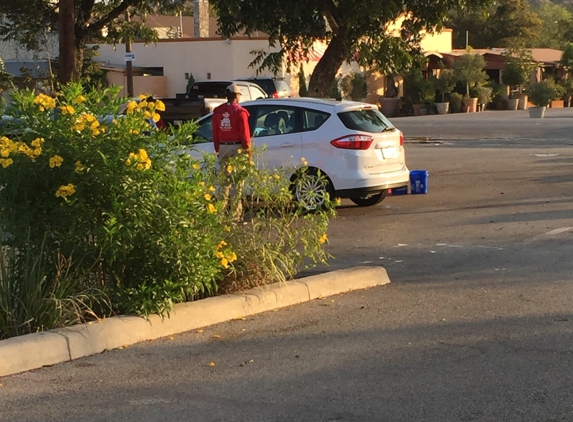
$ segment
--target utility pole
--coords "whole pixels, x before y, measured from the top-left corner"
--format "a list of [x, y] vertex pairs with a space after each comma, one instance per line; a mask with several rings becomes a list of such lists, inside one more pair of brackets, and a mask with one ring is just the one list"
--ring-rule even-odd
[[58, 79], [61, 84], [65, 84], [71, 81], [73, 76], [75, 65], [75, 25], [74, 0], [59, 0], [59, 64]]
[[[132, 45], [131, 36], [129, 30], [126, 30], [125, 48], [126, 56], [126, 62], [127, 96], [132, 97], [134, 96], [133, 77], [133, 65], [132, 60], [127, 58], [127, 53], [132, 53]], [[125, 14], [125, 19], [128, 24], [130, 22], [130, 18], [129, 9], [126, 9]]]

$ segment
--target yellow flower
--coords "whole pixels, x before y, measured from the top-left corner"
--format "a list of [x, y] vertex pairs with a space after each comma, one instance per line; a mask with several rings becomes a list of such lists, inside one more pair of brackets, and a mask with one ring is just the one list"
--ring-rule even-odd
[[160, 115], [157, 113], [153, 113], [152, 118], [152, 120], [156, 123], [161, 119]]
[[201, 181], [200, 183], [199, 181], [199, 186], [204, 187], [205, 186], [205, 182]]
[[66, 106], [61, 106], [60, 109], [63, 115], [69, 114], [71, 115], [75, 114], [75, 110], [72, 106], [68, 105], [64, 105]]
[[90, 127], [90, 129], [94, 130], [98, 128], [100, 125], [99, 121], [95, 120], [96, 121], [91, 122]]
[[206, 201], [210, 201], [212, 197], [211, 196], [211, 195], [207, 193], [207, 194], [204, 195], [204, 197]]
[[274, 175], [273, 173], [273, 178], [277, 180], [281, 179], [280, 178], [280, 177], [279, 175], [275, 173]]
[[225, 256], [223, 252], [218, 251], [215, 253], [215, 257], [219, 259], [224, 258], [224, 256]]
[[221, 249], [223, 247], [227, 245], [227, 243], [226, 242], [222, 240], [222, 242], [221, 240], [217, 246], [217, 249]]
[[227, 168], [227, 173], [230, 173], [228, 174], [232, 173], [233, 169], [234, 168], [230, 165], [228, 165]]
[[38, 94], [40, 95], [36, 96], [33, 102], [37, 105], [39, 106], [40, 111], [44, 111], [47, 109], [51, 109], [55, 108], [56, 104], [56, 103], [55, 99], [47, 95], [43, 94]]
[[[195, 163], [195, 164], [192, 165], [193, 168], [197, 170], [199, 170], [200, 169], [200, 165]], [[200, 185], [202, 186], [204, 186], [204, 182], [201, 182], [200, 181]], [[201, 184], [202, 183], [202, 185]]]
[[134, 101], [130, 101], [127, 105], [126, 112], [129, 114], [133, 113], [133, 112], [137, 107], [137, 103]]
[[212, 214], [217, 212], [217, 210], [215, 206], [213, 204], [209, 203], [208, 206], [208, 212]]
[[308, 164], [307, 160], [303, 157], [301, 157], [301, 161], [304, 166], [308, 166]]
[[40, 148], [44, 142], [44, 139], [42, 138], [37, 138], [31, 142], [31, 145], [36, 148]]
[[328, 240], [328, 239], [326, 234], [323, 234], [319, 239], [319, 243], [323, 244], [324, 243]]
[[[208, 191], [215, 192], [216, 188], [214, 186], [210, 186], [209, 189], [210, 190]], [[204, 187], [204, 184], [203, 185]]]
[[144, 161], [148, 159], [148, 153], [143, 149], [139, 149], [139, 156], [142, 161]]
[[9, 157], [10, 153], [10, 150], [8, 149], [2, 149], [0, 153], [0, 155], [4, 158], [5, 158]]
[[230, 253], [227, 257], [228, 261], [231, 263], [237, 260], [237, 255], [234, 252]]
[[224, 268], [228, 268], [229, 261], [225, 258], [222, 258], [220, 262], [221, 262], [221, 264]]
[[75, 166], [75, 171], [76, 173], [80, 173], [84, 171], [85, 168], [80, 161], [76, 161]]
[[4, 169], [5, 168], [6, 168], [12, 164], [13, 164], [13, 160], [10, 158], [3, 158], [5, 159], [0, 159], [0, 163]]
[[334, 203], [337, 206], [341, 205], [341, 199], [339, 198], [335, 198]]
[[55, 196], [57, 197], [61, 197], [65, 198], [66, 197], [74, 194], [76, 190], [75, 191], [75, 187], [72, 183], [67, 185], [62, 185], [56, 192]]
[[244, 151], [242, 149], [238, 149], [237, 152], [237, 154], [240, 154]]
[[83, 95], [79, 95], [75, 98], [74, 102], [77, 104], [85, 103], [86, 99]]
[[84, 119], [88, 122], [93, 122], [97, 120], [95, 116], [91, 114], [84, 114]]
[[82, 121], [77, 121], [76, 124], [72, 125], [72, 127], [71, 129], [75, 131], [80, 131], [80, 132], [84, 130], [85, 128], [85, 123]]
[[138, 97], [140, 101], [142, 101], [146, 99], [147, 97], [148, 99], [148, 95], [144, 94], [140, 94]]
[[55, 155], [49, 159], [49, 164], [50, 168], [59, 167], [60, 167], [63, 161], [63, 159], [62, 157], [58, 155]]
[[165, 106], [163, 102], [159, 100], [158, 99], [155, 103], [155, 109], [158, 111], [165, 111]]
[[33, 150], [33, 154], [36, 156], [37, 156], [41, 155], [42, 151], [42, 148], [36, 148]]

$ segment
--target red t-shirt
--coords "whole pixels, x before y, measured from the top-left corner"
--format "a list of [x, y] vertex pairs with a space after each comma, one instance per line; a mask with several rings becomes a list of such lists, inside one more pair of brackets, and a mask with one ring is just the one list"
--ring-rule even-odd
[[247, 150], [250, 149], [250, 130], [248, 120], [249, 114], [246, 109], [235, 103], [226, 103], [217, 107], [214, 111], [212, 125], [215, 152], [219, 152], [219, 147], [220, 143], [229, 142], [241, 142], [243, 149]]

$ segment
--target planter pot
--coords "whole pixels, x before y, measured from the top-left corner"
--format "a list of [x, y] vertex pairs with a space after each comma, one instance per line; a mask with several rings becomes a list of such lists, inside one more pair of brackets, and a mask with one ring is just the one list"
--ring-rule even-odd
[[379, 101], [381, 108], [381, 112], [387, 117], [395, 117], [399, 114], [400, 108], [400, 98], [395, 98], [379, 97]]
[[470, 99], [465, 99], [464, 98], [463, 103], [466, 108], [466, 112], [476, 112], [477, 110], [477, 103], [478, 99], [476, 98], [468, 98]]
[[419, 104], [413, 104], [413, 115], [416, 116], [420, 116], [421, 114], [421, 105]]
[[429, 114], [429, 110], [427, 108], [423, 107], [421, 107], [420, 110], [420, 115], [425, 115]]
[[519, 110], [526, 110], [527, 108], [528, 100], [528, 96], [524, 94], [519, 94], [518, 99], [519, 100], [518, 107]]
[[436, 104], [438, 114], [447, 114], [449, 110], [449, 102], [440, 102]]
[[508, 98], [507, 103], [508, 110], [516, 110], [518, 109], [519, 99], [509, 99]]
[[547, 107], [530, 107], [529, 110], [529, 114], [531, 118], [543, 118], [545, 114], [546, 108]]
[[550, 108], [564, 108], [564, 100], [552, 100], [550, 104]]

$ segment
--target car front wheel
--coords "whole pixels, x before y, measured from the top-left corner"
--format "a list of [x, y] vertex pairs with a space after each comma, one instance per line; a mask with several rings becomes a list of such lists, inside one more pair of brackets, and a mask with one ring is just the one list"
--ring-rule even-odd
[[375, 205], [379, 203], [386, 197], [388, 190], [382, 190], [381, 192], [373, 194], [357, 197], [351, 197], [349, 198], [352, 202], [361, 207], [371, 206]]
[[291, 188], [294, 197], [299, 204], [308, 211], [314, 211], [324, 209], [327, 202], [327, 198], [333, 199], [334, 191], [332, 183], [324, 173], [316, 169], [312, 168], [298, 174], [294, 179]]

